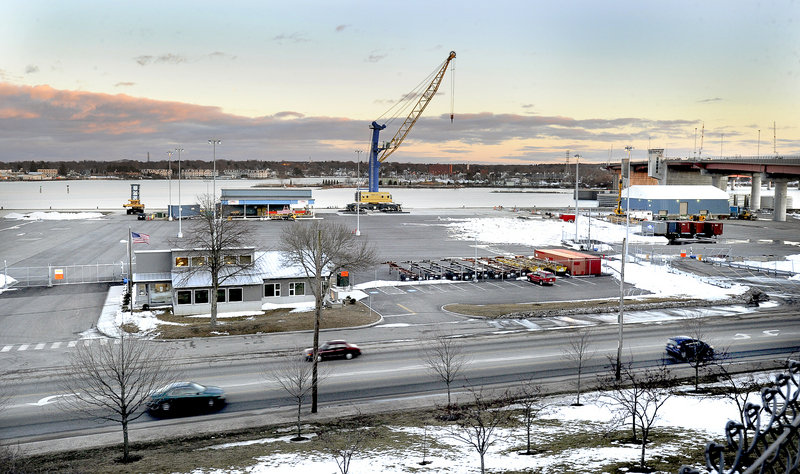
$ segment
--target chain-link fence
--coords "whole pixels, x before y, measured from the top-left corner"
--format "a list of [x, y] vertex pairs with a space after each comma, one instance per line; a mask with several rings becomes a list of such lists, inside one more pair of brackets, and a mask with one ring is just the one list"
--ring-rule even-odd
[[127, 263], [120, 262], [108, 264], [66, 265], [52, 265], [37, 267], [6, 267], [0, 269], [6, 276], [5, 283], [8, 287], [27, 287], [106, 282], [120, 282], [127, 278], [128, 272]]

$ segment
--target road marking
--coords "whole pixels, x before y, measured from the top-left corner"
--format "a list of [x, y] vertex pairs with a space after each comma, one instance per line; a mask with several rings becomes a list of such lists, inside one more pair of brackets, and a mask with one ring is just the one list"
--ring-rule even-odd
[[29, 345], [30, 344], [22, 344], [18, 349], [18, 351], [24, 351], [28, 349]]
[[59, 342], [55, 342], [51, 344], [51, 349], [58, 349], [61, 345], [63, 343]]
[[746, 334], [744, 334], [738, 333], [734, 335], [734, 340], [742, 340], [749, 339], [752, 337]]
[[44, 348], [46, 344], [47, 343], [39, 343], [35, 346], [34, 350], [40, 350]]
[[779, 336], [778, 335], [779, 330], [775, 329], [777, 330], [766, 330], [762, 331], [766, 336], [775, 337]]
[[44, 406], [55, 402], [56, 399], [73, 396], [77, 396], [79, 394], [71, 393], [69, 394], [62, 394], [50, 396], [41, 399], [34, 403], [27, 403], [27, 405], [34, 406]]
[[77, 343], [77, 341], [69, 341], [68, 343], [68, 347], [71, 348], [75, 347]]
[[0, 352], [9, 352], [13, 346], [14, 345], [5, 345]]
[[401, 304], [397, 303], [397, 307], [398, 306], [409, 312], [411, 314], [416, 314], [416, 312], [415, 312]]

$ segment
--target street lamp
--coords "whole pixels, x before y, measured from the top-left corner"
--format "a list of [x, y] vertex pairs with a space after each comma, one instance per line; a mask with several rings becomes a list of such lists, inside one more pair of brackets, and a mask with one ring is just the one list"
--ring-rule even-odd
[[213, 189], [212, 193], [213, 199], [213, 218], [216, 219], [216, 187], [215, 183], [216, 171], [216, 155], [215, 150], [217, 144], [221, 144], [221, 139], [212, 138], [207, 141], [213, 146], [213, 168], [212, 173]]
[[174, 151], [170, 150], [166, 152], [168, 155], [168, 172], [169, 194], [168, 220], [171, 221], [173, 220], [172, 213], [172, 204], [171, 197], [172, 199], [171, 188], [171, 170], [172, 172], [171, 163], [171, 157]]
[[178, 201], [179, 211], [178, 216], [179, 224], [179, 228], [177, 236], [179, 238], [183, 238], [182, 229], [182, 216], [181, 193], [181, 153], [185, 149], [178, 147], [174, 149], [178, 154]]
[[579, 189], [578, 191], [579, 169], [578, 170], [579, 163], [579, 159], [582, 155], [576, 154], [574, 156], [576, 160], [576, 167], [575, 190], [575, 239], [576, 245], [579, 240], [578, 225], [578, 216], [579, 212], [578, 203], [578, 199], [579, 199], [578, 195]]
[[[624, 275], [625, 265], [627, 258], [628, 251], [629, 229], [630, 201], [630, 183], [631, 179], [630, 174], [630, 155], [633, 147], [629, 145], [625, 147], [628, 156], [627, 163], [627, 172], [628, 180], [626, 190], [626, 235], [623, 241], [623, 256], [621, 264], [620, 279], [620, 296], [618, 322], [618, 346], [615, 375], [617, 381], [621, 379], [621, 363], [623, 340], [624, 301]], [[624, 173], [621, 167], [620, 173]]]
[[356, 197], [357, 223], [356, 236], [361, 236], [360, 229], [360, 198], [359, 194], [360, 184], [360, 155], [364, 150], [355, 150], [358, 157], [356, 187]]

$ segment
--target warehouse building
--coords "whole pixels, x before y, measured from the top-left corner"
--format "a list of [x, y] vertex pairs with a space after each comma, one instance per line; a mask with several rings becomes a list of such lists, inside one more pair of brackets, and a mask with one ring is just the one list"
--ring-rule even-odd
[[313, 210], [314, 202], [311, 189], [303, 188], [248, 188], [246, 189], [222, 189], [220, 203], [223, 215], [227, 216], [249, 218], [277, 218], [281, 216], [291, 214], [298, 217], [313, 217]]
[[635, 185], [623, 190], [621, 206], [623, 210], [628, 208], [627, 200], [630, 199], [630, 211], [651, 211], [653, 216], [686, 218], [693, 215], [728, 216], [730, 211], [728, 193], [714, 186], [708, 185], [665, 185], [659, 186]]

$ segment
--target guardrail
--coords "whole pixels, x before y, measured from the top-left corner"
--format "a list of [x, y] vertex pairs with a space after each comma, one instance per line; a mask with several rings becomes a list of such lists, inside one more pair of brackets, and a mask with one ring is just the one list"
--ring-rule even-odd
[[[789, 360], [787, 372], [777, 375], [772, 386], [763, 388], [761, 392], [761, 405], [747, 402], [743, 411], [745, 424], [729, 420], [725, 427], [726, 445], [710, 442], [706, 445], [705, 454], [706, 468], [710, 474], [796, 473], [800, 468], [800, 401], [798, 397], [800, 393], [800, 362]], [[700, 474], [701, 471], [692, 467], [683, 466], [678, 474]]]

